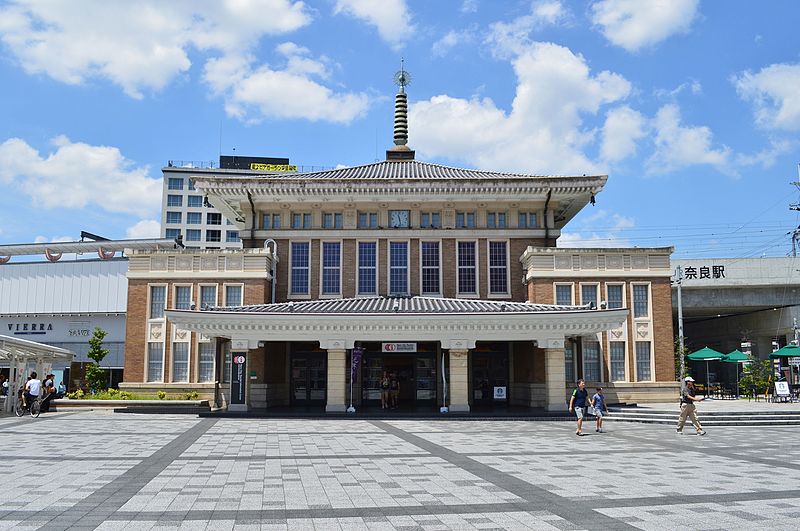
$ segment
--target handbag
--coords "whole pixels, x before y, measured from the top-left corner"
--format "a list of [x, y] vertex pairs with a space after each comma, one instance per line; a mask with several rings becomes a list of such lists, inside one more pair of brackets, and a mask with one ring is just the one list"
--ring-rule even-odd
[[587, 408], [587, 411], [588, 415], [596, 416], [595, 408], [593, 406], [589, 405]]

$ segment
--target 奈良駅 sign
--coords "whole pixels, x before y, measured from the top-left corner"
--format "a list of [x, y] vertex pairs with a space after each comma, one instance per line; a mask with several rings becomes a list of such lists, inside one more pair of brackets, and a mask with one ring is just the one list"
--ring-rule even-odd
[[712, 266], [687, 266], [683, 268], [684, 279], [688, 280], [701, 279], [720, 279], [725, 278], [725, 266], [721, 265], [716, 265]]

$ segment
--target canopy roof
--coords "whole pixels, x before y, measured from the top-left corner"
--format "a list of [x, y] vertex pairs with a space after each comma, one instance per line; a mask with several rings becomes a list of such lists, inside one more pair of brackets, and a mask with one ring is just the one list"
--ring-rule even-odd
[[793, 344], [789, 344], [770, 354], [770, 358], [793, 357], [800, 357], [800, 346]]
[[40, 359], [51, 362], [56, 361], [71, 362], [74, 357], [74, 353], [66, 349], [32, 341], [3, 335], [0, 335], [0, 361], [7, 361], [13, 358]]
[[689, 354], [687, 358], [693, 361], [706, 361], [719, 360], [723, 359], [724, 355], [717, 351], [708, 347], [704, 347], [704, 348]]

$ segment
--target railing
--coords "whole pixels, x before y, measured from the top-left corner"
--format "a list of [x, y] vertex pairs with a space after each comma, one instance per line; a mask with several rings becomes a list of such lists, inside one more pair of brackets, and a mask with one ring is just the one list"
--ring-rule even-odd
[[[178, 160], [168, 160], [166, 167], [186, 168], [199, 169], [214, 169], [219, 167], [214, 161], [200, 161]], [[298, 173], [322, 171], [335, 169], [336, 168], [331, 166], [311, 165], [295, 165]]]

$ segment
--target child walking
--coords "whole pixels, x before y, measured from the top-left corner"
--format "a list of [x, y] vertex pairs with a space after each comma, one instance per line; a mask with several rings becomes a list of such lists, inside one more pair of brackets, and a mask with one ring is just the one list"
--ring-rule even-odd
[[598, 387], [595, 394], [592, 396], [591, 403], [595, 413], [596, 419], [596, 432], [600, 433], [604, 433], [602, 426], [603, 420], [603, 416], [607, 415], [608, 411], [604, 395], [601, 387]]

